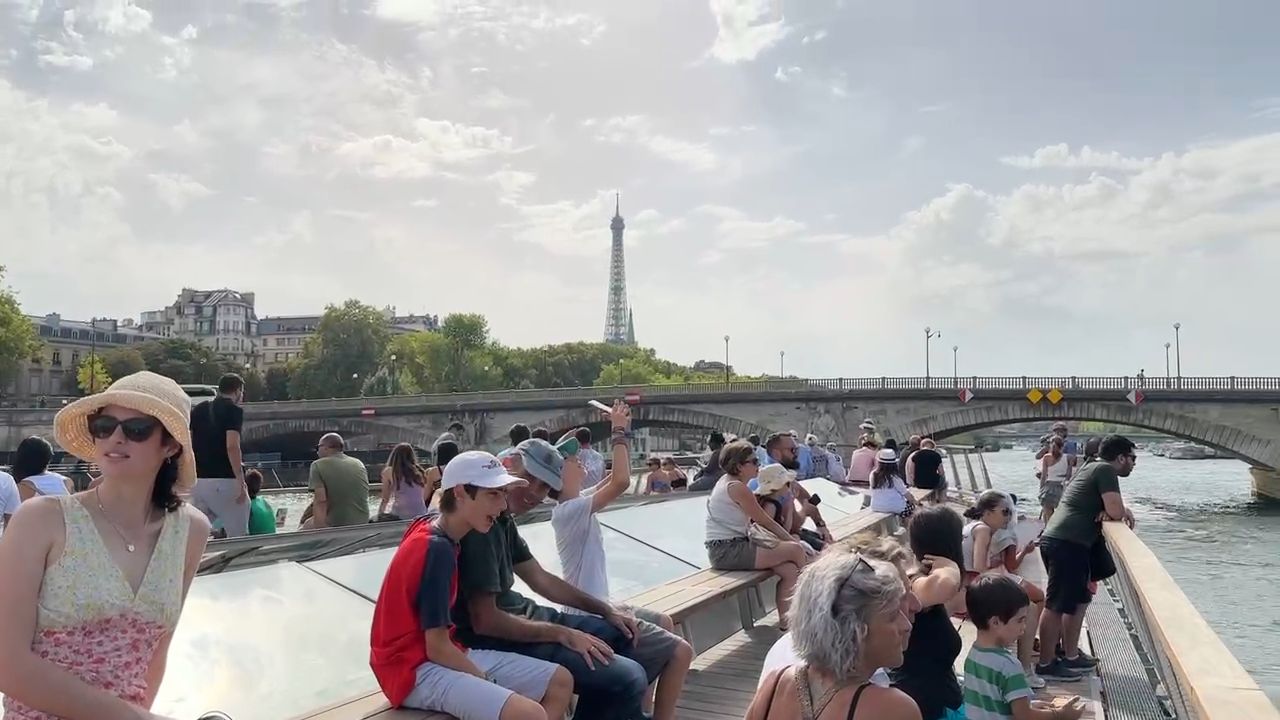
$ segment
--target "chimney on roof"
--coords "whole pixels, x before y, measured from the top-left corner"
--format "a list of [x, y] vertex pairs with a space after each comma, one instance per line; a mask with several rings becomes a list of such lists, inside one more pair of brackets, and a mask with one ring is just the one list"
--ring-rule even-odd
[[61, 318], [60, 314], [55, 312], [56, 313], [50, 313], [45, 316], [45, 322], [52, 328], [56, 329], [60, 326]]

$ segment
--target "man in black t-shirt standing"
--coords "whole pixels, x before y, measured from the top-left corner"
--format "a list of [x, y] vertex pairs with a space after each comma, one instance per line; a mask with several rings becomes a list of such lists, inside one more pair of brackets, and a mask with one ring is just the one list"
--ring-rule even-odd
[[190, 425], [198, 479], [191, 498], [192, 504], [207, 515], [211, 522], [220, 520], [227, 537], [247, 536], [250, 507], [247, 487], [245, 482], [240, 441], [243, 418], [244, 381], [238, 374], [229, 373], [219, 378], [219, 397], [198, 404], [192, 409]]

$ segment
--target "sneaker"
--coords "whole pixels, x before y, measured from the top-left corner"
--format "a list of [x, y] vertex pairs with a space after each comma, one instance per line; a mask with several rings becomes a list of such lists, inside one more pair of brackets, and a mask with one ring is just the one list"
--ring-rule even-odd
[[1048, 664], [1037, 664], [1034, 670], [1036, 675], [1046, 678], [1051, 678], [1055, 680], [1068, 682], [1080, 680], [1082, 676], [1080, 672], [1069, 668], [1063, 664], [1062, 660], [1056, 660]]
[[1098, 666], [1098, 659], [1081, 651], [1076, 658], [1058, 657], [1057, 661], [1066, 667], [1075, 670], [1091, 670]]
[[1036, 690], [1042, 689], [1046, 687], [1046, 681], [1037, 674], [1034, 669], [1024, 671], [1028, 685], [1031, 689]]

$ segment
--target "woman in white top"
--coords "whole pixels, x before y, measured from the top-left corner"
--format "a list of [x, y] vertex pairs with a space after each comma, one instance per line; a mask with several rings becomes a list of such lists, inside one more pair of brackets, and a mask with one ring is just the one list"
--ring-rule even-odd
[[1064, 439], [1055, 435], [1051, 440], [1049, 451], [1041, 458], [1039, 499], [1042, 507], [1042, 519], [1047, 525], [1062, 497], [1064, 489], [1075, 463], [1075, 457], [1064, 454]]
[[915, 509], [915, 501], [910, 495], [906, 485], [898, 470], [898, 457], [896, 451], [886, 448], [877, 452], [877, 464], [871, 475], [870, 481], [871, 489], [871, 511], [894, 514], [904, 518], [909, 517]]
[[[808, 558], [805, 547], [797, 541], [762, 508], [747, 483], [761, 473], [753, 447], [748, 441], [733, 441], [720, 450], [720, 464], [725, 473], [715, 484], [707, 501], [706, 546], [712, 568], [727, 570], [770, 569], [779, 579], [775, 592], [780, 628], [786, 630], [786, 612], [797, 579]], [[748, 530], [752, 523], [777, 539], [769, 546], [750, 537]], [[795, 474], [778, 465], [766, 465], [767, 475], [785, 473], [788, 483]]]
[[33, 436], [21, 441], [13, 457], [13, 473], [21, 500], [25, 501], [38, 496], [69, 494], [73, 489], [70, 479], [60, 474], [47, 470], [53, 455], [52, 446], [41, 437]]

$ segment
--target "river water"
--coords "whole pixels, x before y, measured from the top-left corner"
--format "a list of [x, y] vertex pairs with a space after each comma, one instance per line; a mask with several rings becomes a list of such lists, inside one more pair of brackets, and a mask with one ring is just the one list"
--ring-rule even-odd
[[[1137, 531], [1221, 638], [1268, 695], [1280, 706], [1280, 654], [1274, 651], [1280, 641], [1280, 607], [1273, 582], [1280, 571], [1280, 504], [1260, 504], [1252, 500], [1249, 474], [1245, 463], [1233, 460], [1172, 460], [1141, 453], [1134, 473], [1122, 482], [1122, 491], [1137, 520]], [[1034, 459], [1030, 451], [1008, 450], [983, 454], [994, 486], [1017, 493], [1021, 508], [1030, 515], [1036, 513]], [[269, 496], [272, 506], [289, 508], [286, 527], [292, 531], [310, 498], [305, 492]], [[961, 473], [965, 473], [963, 462], [957, 457]], [[370, 500], [376, 510], [376, 496]]]

